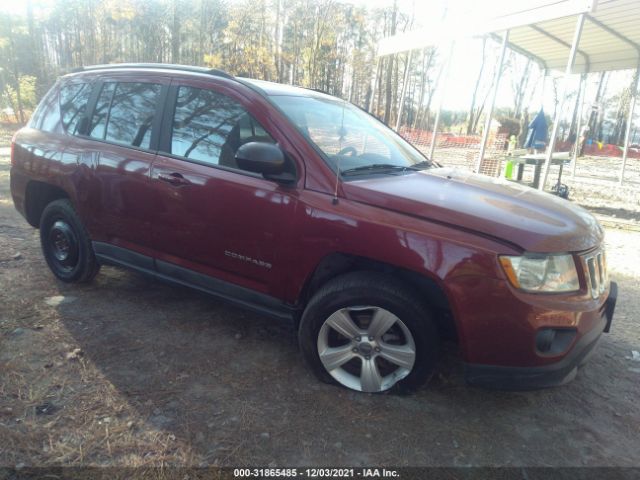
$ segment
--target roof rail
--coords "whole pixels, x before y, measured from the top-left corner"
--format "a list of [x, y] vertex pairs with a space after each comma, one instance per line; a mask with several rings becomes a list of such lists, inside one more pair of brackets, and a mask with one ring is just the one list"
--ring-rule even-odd
[[83, 67], [79, 67], [72, 70], [72, 73], [75, 73], [85, 71], [91, 71], [107, 69], [145, 68], [154, 69], [164, 69], [182, 71], [197, 73], [208, 74], [230, 79], [234, 79], [233, 76], [223, 71], [218, 69], [194, 66], [158, 63], [120, 63], [116, 64], [109, 64], [95, 65]]
[[[336, 95], [332, 95], [326, 91], [318, 88], [309, 87], [308, 90], [310, 90], [327, 95], [334, 96]], [[305, 88], [307, 87], [302, 87]]]

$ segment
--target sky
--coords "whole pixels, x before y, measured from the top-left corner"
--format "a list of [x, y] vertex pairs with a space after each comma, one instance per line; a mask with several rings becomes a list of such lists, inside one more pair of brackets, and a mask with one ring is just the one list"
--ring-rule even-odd
[[[6, 12], [14, 14], [25, 14], [27, 7], [27, 0], [0, 0], [0, 12]], [[37, 0], [32, 3], [42, 4], [53, 3], [55, 0]]]

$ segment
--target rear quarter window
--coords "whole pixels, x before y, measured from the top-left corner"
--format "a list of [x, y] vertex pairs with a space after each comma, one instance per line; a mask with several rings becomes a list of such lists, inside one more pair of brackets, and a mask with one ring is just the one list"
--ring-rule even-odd
[[71, 84], [63, 85], [60, 90], [60, 112], [63, 129], [68, 133], [74, 135], [78, 134], [81, 126], [87, 121], [86, 116], [87, 105], [91, 92], [91, 85], [88, 83], [73, 83]]
[[31, 128], [37, 129], [48, 132], [62, 133], [63, 131], [61, 123], [61, 118], [59, 104], [59, 89], [57, 85], [50, 89], [46, 95], [44, 96], [30, 120], [28, 126]]

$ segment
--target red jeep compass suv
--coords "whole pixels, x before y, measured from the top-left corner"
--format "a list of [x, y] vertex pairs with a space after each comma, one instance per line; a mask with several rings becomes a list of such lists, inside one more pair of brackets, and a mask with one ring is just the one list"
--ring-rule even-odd
[[506, 388], [537, 388], [569, 382], [612, 320], [617, 286], [608, 280], [602, 229], [590, 213], [564, 200], [520, 185], [438, 166], [373, 117], [345, 101], [311, 90], [241, 78], [202, 68], [152, 64], [94, 66], [61, 78], [44, 98], [27, 126], [16, 134], [12, 147], [11, 189], [15, 206], [32, 226], [39, 228], [44, 257], [56, 277], [65, 282], [90, 282], [102, 264], [125, 266], [161, 279], [194, 288], [270, 316], [294, 321], [304, 357], [320, 379], [367, 392], [417, 387], [432, 376], [441, 339], [456, 338], [470, 383]]

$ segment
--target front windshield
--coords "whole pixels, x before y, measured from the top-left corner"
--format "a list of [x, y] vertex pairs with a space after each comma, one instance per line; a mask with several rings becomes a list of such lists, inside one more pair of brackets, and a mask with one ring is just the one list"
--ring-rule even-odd
[[332, 167], [344, 174], [396, 173], [430, 167], [431, 163], [419, 152], [389, 128], [368, 114], [345, 101], [330, 98], [275, 95], [270, 97], [274, 102], [306, 137], [322, 151]]

